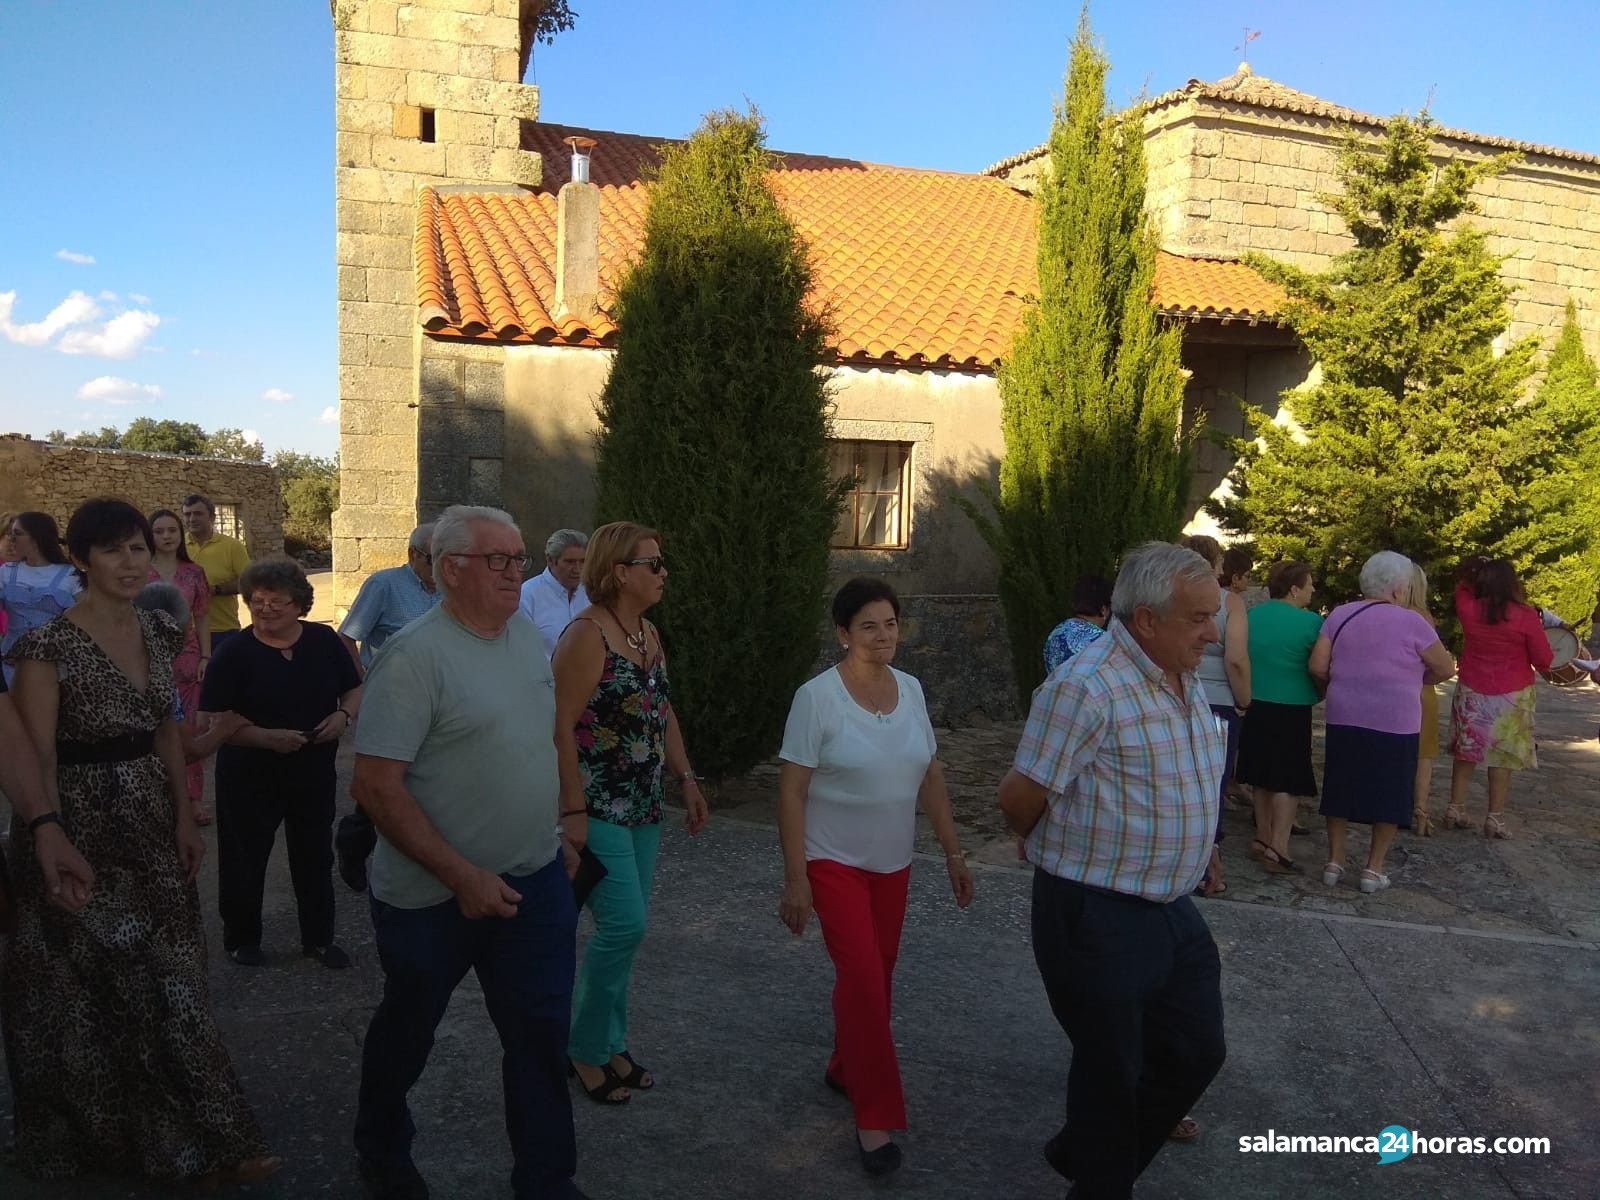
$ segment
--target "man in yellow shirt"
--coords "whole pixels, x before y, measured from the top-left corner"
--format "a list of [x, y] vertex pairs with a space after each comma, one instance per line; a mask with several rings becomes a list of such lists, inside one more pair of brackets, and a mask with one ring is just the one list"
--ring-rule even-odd
[[205, 570], [211, 594], [208, 612], [213, 654], [219, 652], [223, 643], [241, 629], [238, 613], [238, 578], [250, 561], [249, 553], [241, 540], [215, 532], [215, 505], [203, 494], [192, 494], [184, 499], [180, 510], [188, 535], [186, 542], [190, 558]]

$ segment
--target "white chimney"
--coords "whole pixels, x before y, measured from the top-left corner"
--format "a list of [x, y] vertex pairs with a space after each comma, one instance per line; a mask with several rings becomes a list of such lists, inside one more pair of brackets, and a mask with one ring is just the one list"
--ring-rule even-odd
[[594, 139], [574, 136], [565, 140], [573, 149], [571, 179], [558, 192], [558, 217], [555, 316], [583, 321], [591, 320], [598, 308], [598, 251], [599, 191], [589, 180], [589, 152], [596, 144]]

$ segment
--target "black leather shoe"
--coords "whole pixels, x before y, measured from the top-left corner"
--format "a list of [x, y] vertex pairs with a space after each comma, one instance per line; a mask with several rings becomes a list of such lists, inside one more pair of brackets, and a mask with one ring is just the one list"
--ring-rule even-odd
[[430, 1194], [426, 1182], [409, 1158], [402, 1166], [387, 1166], [358, 1156], [357, 1163], [364, 1193], [368, 1200], [429, 1200]]
[[887, 1175], [902, 1166], [902, 1153], [900, 1147], [891, 1141], [871, 1151], [863, 1149], [857, 1136], [856, 1143], [862, 1167], [868, 1175], [876, 1177]]
[[241, 946], [227, 952], [230, 959], [238, 965], [254, 967], [263, 965], [265, 961], [264, 955], [258, 946]]
[[1065, 1145], [1064, 1130], [1053, 1136], [1044, 1146], [1044, 1157], [1051, 1168], [1064, 1178], [1071, 1181], [1075, 1178], [1073, 1167]]
[[305, 946], [302, 950], [302, 956], [315, 959], [328, 969], [345, 969], [351, 966], [351, 961], [347, 953], [340, 947], [331, 944], [324, 947]]

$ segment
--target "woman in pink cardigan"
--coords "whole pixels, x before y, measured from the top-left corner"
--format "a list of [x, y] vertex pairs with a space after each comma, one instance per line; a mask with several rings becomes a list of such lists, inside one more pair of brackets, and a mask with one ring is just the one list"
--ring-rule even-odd
[[1458, 583], [1453, 600], [1465, 636], [1452, 708], [1450, 749], [1453, 759], [1450, 803], [1444, 813], [1445, 828], [1471, 828], [1466, 812], [1467, 789], [1477, 763], [1485, 763], [1488, 775], [1488, 812], [1484, 827], [1485, 838], [1509, 838], [1503, 816], [1512, 771], [1537, 766], [1534, 737], [1534, 671], [1549, 669], [1553, 656], [1538, 611], [1527, 603], [1521, 583], [1510, 561], [1498, 558], [1484, 563]]

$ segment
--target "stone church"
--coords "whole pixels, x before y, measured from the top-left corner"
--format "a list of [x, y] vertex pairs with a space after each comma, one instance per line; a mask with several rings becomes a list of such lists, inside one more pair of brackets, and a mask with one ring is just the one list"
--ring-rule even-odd
[[[402, 561], [409, 528], [452, 502], [495, 503], [516, 516], [532, 549], [554, 528], [591, 522], [594, 409], [616, 343], [609, 294], [640, 245], [658, 136], [552, 125], [538, 121], [538, 89], [523, 83], [536, 0], [336, 0], [336, 184], [342, 504], [334, 519], [335, 593], [342, 610], [367, 572]], [[1010, 711], [1014, 698], [995, 598], [994, 559], [947, 496], [994, 478], [1003, 449], [995, 371], [1037, 283], [1034, 187], [1048, 156], [1041, 146], [971, 174], [792, 153], [778, 155], [771, 184], [813, 252], [817, 300], [833, 313], [834, 462], [856, 485], [833, 545], [836, 572], [882, 574], [906, 599], [904, 666], [923, 676], [932, 705], [945, 715]], [[1148, 208], [1162, 238], [1154, 300], [1165, 317], [1183, 327], [1188, 420], [1241, 430], [1238, 399], [1275, 408], [1279, 394], [1304, 382], [1314, 366], [1279, 317], [1282, 293], [1237, 260], [1255, 250], [1315, 269], [1350, 243], [1315, 195], [1334, 186], [1334, 155], [1344, 129], [1380, 132], [1384, 122], [1239, 69], [1216, 83], [1194, 81], [1152, 99], [1147, 117]], [[1576, 300], [1590, 352], [1600, 351], [1600, 157], [1445, 128], [1437, 140], [1450, 154], [1473, 158], [1516, 149], [1520, 160], [1481, 187], [1481, 217], [1516, 289], [1510, 334], [1555, 338], [1568, 297]], [[1205, 446], [1193, 486], [1195, 511], [1228, 470], [1219, 450]]]

